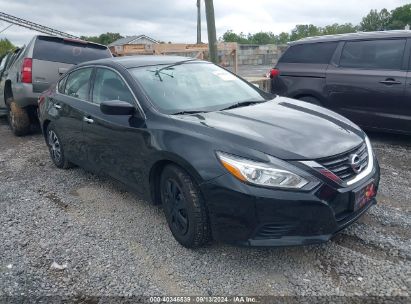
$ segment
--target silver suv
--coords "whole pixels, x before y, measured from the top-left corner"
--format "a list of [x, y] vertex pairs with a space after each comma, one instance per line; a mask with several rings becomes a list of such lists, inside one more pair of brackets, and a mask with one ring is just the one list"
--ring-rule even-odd
[[7, 113], [9, 120], [10, 127], [15, 135], [20, 136], [27, 134], [30, 129], [31, 122], [37, 119], [36, 113], [39, 95], [46, 90], [63, 74], [72, 66], [87, 61], [112, 57], [111, 53], [106, 46], [79, 40], [69, 39], [58, 37], [38, 35], [34, 37], [27, 46], [21, 50], [11, 64], [9, 63], [0, 70], [0, 110]]

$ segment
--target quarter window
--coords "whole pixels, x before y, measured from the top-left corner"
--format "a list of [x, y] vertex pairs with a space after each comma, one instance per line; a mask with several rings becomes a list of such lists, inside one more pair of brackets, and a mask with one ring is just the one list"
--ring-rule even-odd
[[129, 89], [121, 77], [115, 72], [109, 69], [102, 68], [98, 68], [96, 72], [92, 94], [92, 99], [93, 103], [99, 104], [104, 101], [115, 100], [119, 100], [134, 104], [134, 99]]
[[65, 77], [59, 81], [58, 86], [58, 92], [64, 94], [64, 88], [67, 78], [68, 77]]
[[74, 71], [70, 74], [67, 79], [64, 91], [64, 94], [80, 99], [85, 100], [89, 100], [89, 93], [90, 77], [92, 73], [93, 68], [85, 68]]
[[400, 70], [402, 65], [402, 61], [406, 42], [405, 39], [390, 40], [357, 41], [346, 42], [341, 55], [340, 64], [341, 67], [370, 69], [385, 69]]
[[296, 63], [319, 64], [327, 64], [329, 63], [338, 43], [336, 42], [324, 42], [322, 43], [312, 43], [300, 44], [294, 45], [287, 49], [283, 56], [281, 58], [279, 62], [284, 63]]

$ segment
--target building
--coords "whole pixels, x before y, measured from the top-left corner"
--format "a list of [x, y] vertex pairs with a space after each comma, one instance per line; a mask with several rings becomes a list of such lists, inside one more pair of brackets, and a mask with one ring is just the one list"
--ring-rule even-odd
[[108, 46], [113, 54], [116, 55], [132, 54], [133, 50], [137, 53], [141, 52], [141, 50], [145, 50], [149, 52], [153, 49], [153, 45], [159, 44], [159, 42], [145, 35], [136, 35], [134, 36], [128, 36], [117, 40], [108, 45]]

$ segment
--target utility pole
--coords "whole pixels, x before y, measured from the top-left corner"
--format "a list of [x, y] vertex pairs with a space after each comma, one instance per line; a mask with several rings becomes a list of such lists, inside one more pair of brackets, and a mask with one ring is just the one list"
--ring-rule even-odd
[[217, 48], [216, 29], [215, 24], [215, 20], [214, 9], [213, 0], [205, 0], [206, 15], [207, 23], [208, 38], [209, 50], [209, 56], [210, 61], [214, 63], [218, 63]]
[[202, 43], [201, 40], [201, 0], [197, 0], [197, 44], [201, 44]]

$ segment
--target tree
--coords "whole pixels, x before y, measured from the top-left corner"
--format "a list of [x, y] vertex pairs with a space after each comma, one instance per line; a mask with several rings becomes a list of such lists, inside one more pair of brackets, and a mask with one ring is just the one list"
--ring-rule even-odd
[[407, 5], [402, 6], [395, 9], [391, 11], [389, 23], [388, 28], [391, 29], [404, 29], [407, 24], [411, 26], [411, 4], [407, 4]]
[[350, 23], [342, 24], [334, 23], [336, 24], [328, 25], [321, 29], [322, 34], [325, 35], [331, 35], [348, 33], [352, 33], [357, 31], [359, 27], [355, 26], [354, 26]]
[[271, 32], [261, 32], [253, 34], [249, 33], [247, 36], [243, 33], [237, 34], [230, 30], [225, 33], [220, 39], [226, 42], [236, 42], [242, 44], [285, 44], [290, 41], [294, 41], [300, 39], [313, 36], [342, 34], [356, 32], [360, 30], [365, 31], [376, 31], [392, 29], [403, 29], [407, 24], [411, 26], [411, 3], [397, 8], [396, 8], [390, 12], [386, 9], [376, 10], [372, 10], [364, 17], [359, 25], [354, 25], [350, 23], [340, 24], [336, 23], [322, 27], [318, 27], [312, 24], [300, 24], [295, 26], [291, 33], [283, 32], [278, 35], [276, 35]]
[[242, 44], [249, 44], [250, 42], [244, 33], [237, 34], [232, 31], [233, 30], [227, 30], [220, 39], [221, 40], [225, 42], [236, 42]]
[[83, 36], [79, 37], [83, 40], [84, 40], [101, 44], [106, 45], [107, 45], [119, 39], [124, 38], [118, 33], [112, 33], [109, 32], [102, 34], [99, 36]]
[[274, 35], [275, 34], [264, 32], [261, 32], [254, 34], [249, 37], [249, 41], [253, 44], [256, 44], [261, 45], [273, 43], [275, 42]]
[[290, 38], [291, 41], [293, 41], [307, 37], [316, 36], [321, 35], [321, 31], [320, 28], [319, 28], [314, 25], [310, 24], [306, 25], [296, 25], [296, 27], [292, 30]]
[[16, 47], [6, 38], [4, 39], [0, 39], [0, 57], [1, 57], [10, 50], [14, 49]]
[[362, 31], [376, 31], [387, 30], [388, 28], [389, 22], [390, 24], [391, 15], [386, 9], [382, 9], [379, 13], [377, 10], [372, 10], [364, 17], [363, 18], [360, 24], [360, 27]]
[[289, 33], [283, 32], [281, 33], [277, 36], [275, 38], [276, 44], [285, 44], [290, 41], [290, 37]]

